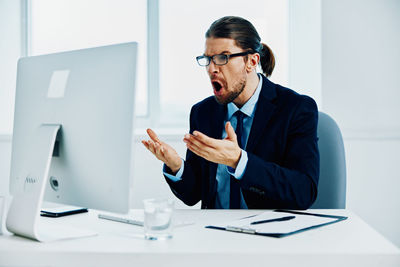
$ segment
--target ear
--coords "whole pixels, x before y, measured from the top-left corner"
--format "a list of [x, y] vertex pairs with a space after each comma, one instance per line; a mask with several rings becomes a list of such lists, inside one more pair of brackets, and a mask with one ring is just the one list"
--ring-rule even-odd
[[255, 53], [253, 54], [249, 54], [248, 57], [246, 68], [248, 72], [253, 72], [251, 71], [256, 70], [256, 68], [260, 60], [260, 55], [259, 53]]

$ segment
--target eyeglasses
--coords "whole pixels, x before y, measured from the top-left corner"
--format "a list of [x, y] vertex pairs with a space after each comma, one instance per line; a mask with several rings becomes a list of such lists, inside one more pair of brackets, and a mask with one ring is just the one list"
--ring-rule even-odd
[[230, 58], [234, 57], [243, 56], [254, 53], [255, 52], [250, 51], [246, 51], [246, 52], [237, 53], [233, 54], [219, 54], [211, 56], [207, 56], [203, 55], [201, 56], [197, 56], [196, 59], [199, 65], [202, 66], [207, 66], [211, 63], [211, 59], [214, 63], [214, 64], [219, 66], [227, 64]]

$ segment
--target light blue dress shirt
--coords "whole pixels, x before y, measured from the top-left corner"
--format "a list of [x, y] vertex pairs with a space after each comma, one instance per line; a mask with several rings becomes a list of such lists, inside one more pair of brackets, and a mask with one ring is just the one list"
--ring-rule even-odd
[[[237, 179], [241, 179], [246, 168], [248, 159], [247, 153], [243, 148], [242, 150], [241, 157], [235, 170], [234, 169], [222, 164], [218, 164], [216, 176], [217, 184], [217, 194], [215, 208], [220, 209], [229, 209], [230, 187], [230, 175], [233, 175]], [[262, 79], [259, 73], [259, 82], [255, 92], [249, 100], [244, 104], [240, 110], [245, 114], [243, 121], [242, 144], [246, 147], [254, 117], [257, 103], [262, 85]], [[233, 114], [240, 109], [232, 102], [227, 104], [227, 115], [224, 121], [224, 126], [228, 120], [231, 122], [233, 128], [236, 129], [237, 119]], [[166, 165], [163, 169], [164, 175], [173, 181], [181, 181], [184, 168], [184, 162], [183, 158], [181, 167], [175, 176], [170, 174], [166, 173]], [[240, 205], [242, 209], [248, 209], [241, 192], [241, 201]], [[227, 134], [223, 126], [222, 139], [226, 137]]]

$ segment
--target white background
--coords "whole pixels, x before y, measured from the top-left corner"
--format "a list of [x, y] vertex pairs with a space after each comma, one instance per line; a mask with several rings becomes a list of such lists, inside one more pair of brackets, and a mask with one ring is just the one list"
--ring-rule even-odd
[[[307, 0], [301, 1], [289, 0], [289, 86], [300, 92], [309, 92], [317, 101], [321, 110], [326, 112], [335, 118], [342, 130], [345, 142], [347, 170], [347, 208], [353, 211], [399, 247], [400, 243], [400, 176], [397, 168], [400, 164], [400, 121], [397, 117], [400, 113], [400, 48], [400, 1], [394, 0]], [[11, 129], [10, 115], [12, 111], [13, 89], [15, 85], [16, 61], [20, 54], [20, 1], [1, 0], [0, 8], [0, 129]], [[136, 151], [132, 206], [141, 209], [141, 199], [147, 197], [172, 196], [161, 174], [161, 165], [138, 143]], [[1, 135], [0, 140], [0, 195], [8, 195], [8, 182], [11, 141], [10, 135]], [[166, 134], [161, 137], [177, 148], [182, 157], [185, 150], [181, 135]], [[177, 207], [184, 206], [177, 199]], [[199, 29], [199, 35], [204, 36], [203, 31]], [[224, 1], [227, 6], [230, 1]], [[141, 139], [139, 134], [137, 141]]]

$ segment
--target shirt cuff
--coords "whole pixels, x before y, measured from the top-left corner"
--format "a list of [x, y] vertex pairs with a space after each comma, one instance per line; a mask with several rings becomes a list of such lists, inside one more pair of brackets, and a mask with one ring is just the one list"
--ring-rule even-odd
[[248, 160], [248, 156], [246, 151], [242, 150], [241, 156], [240, 158], [237, 166], [236, 169], [230, 168], [232, 167], [227, 166], [227, 172], [231, 175], [235, 177], [236, 179], [240, 180], [242, 177], [246, 168]]
[[181, 167], [175, 175], [168, 173], [169, 170], [170, 172], [170, 168], [168, 168], [164, 163], [163, 168], [163, 174], [169, 179], [174, 182], [176, 182], [182, 180], [182, 176], [184, 168], [184, 161], [182, 158], [182, 162]]

